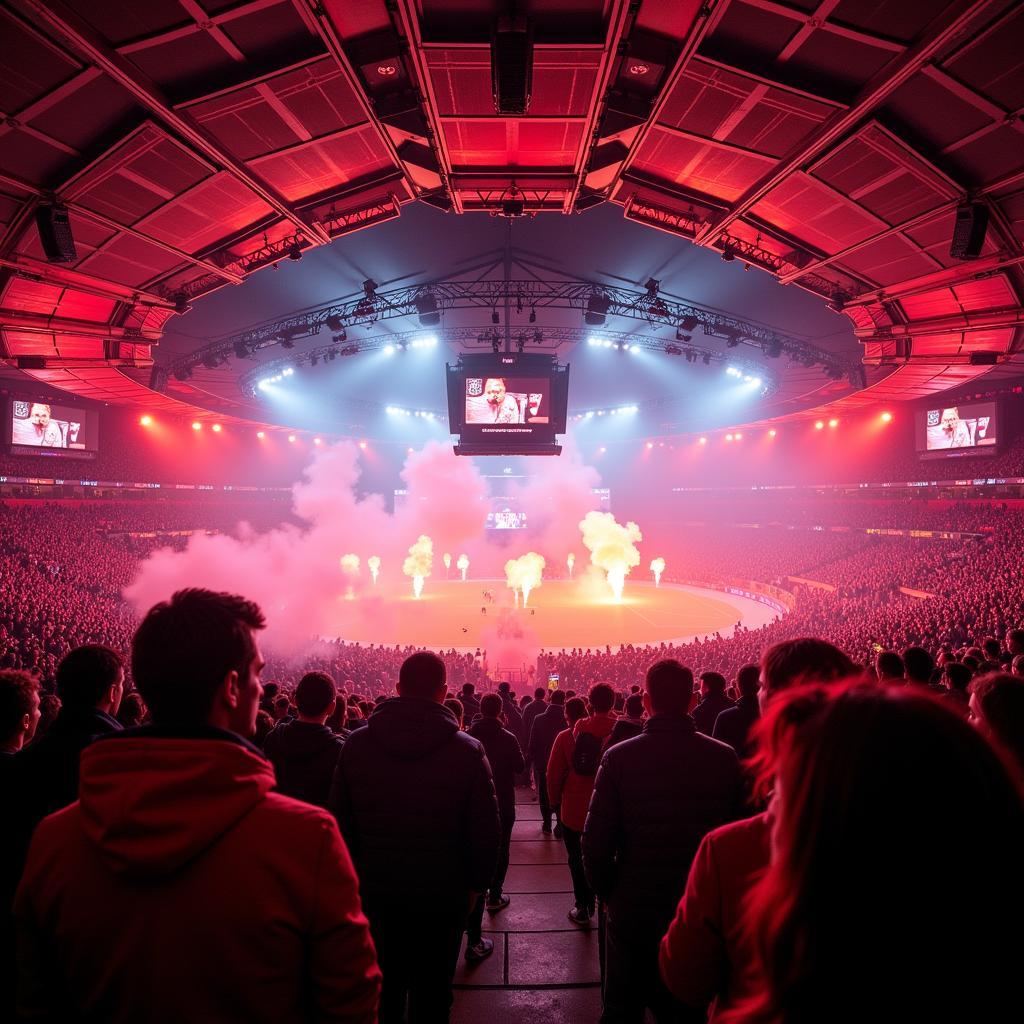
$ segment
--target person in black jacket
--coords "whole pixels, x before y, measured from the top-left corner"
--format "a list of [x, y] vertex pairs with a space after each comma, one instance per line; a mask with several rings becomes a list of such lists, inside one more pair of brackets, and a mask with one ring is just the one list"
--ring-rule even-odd
[[314, 671], [303, 676], [294, 692], [298, 716], [297, 720], [285, 720], [272, 730], [264, 742], [264, 753], [274, 766], [278, 791], [288, 796], [326, 808], [335, 770], [344, 740], [327, 727], [326, 721], [336, 707], [336, 685], [334, 679], [326, 673]]
[[623, 741], [640, 735], [643, 729], [643, 696], [639, 693], [635, 693], [626, 698], [623, 709], [624, 715], [617, 719], [605, 743], [605, 750]]
[[494, 913], [509, 905], [510, 899], [502, 890], [508, 867], [512, 829], [515, 819], [515, 775], [523, 770], [525, 762], [518, 740], [501, 722], [502, 702], [498, 694], [488, 694], [481, 698], [480, 717], [469, 730], [469, 734], [482, 743], [492, 770], [501, 821], [501, 842], [494, 874], [486, 894], [482, 894], [472, 912], [467, 927], [467, 940], [466, 959], [472, 962], [479, 962], [493, 951], [493, 941], [481, 937], [482, 919], [485, 902], [488, 911]]
[[611, 748], [605, 753], [596, 780], [583, 835], [583, 858], [588, 881], [607, 908], [603, 1023], [641, 1021], [647, 1006], [659, 1022], [685, 1019], [686, 1010], [676, 1002], [660, 980], [657, 967], [659, 941], [675, 913], [694, 856], [704, 834], [740, 815], [744, 793], [740, 762], [731, 747], [698, 733], [687, 712], [692, 701], [692, 674], [675, 660], [664, 660], [648, 669], [644, 705], [650, 716], [640, 736]]
[[409, 1023], [448, 1021], [452, 998], [452, 982], [467, 915], [493, 879], [500, 841], [501, 824], [491, 769], [480, 741], [459, 730], [453, 714], [442, 705], [446, 694], [444, 662], [431, 652], [419, 652], [406, 659], [400, 670], [396, 698], [378, 704], [365, 727], [348, 736], [339, 758], [329, 803], [355, 862], [363, 902], [384, 978], [380, 1009], [380, 1024], [405, 1021], [407, 1004]]
[[724, 676], [717, 672], [708, 671], [700, 675], [700, 701], [692, 711], [692, 717], [697, 729], [706, 735], [711, 737], [718, 716], [721, 712], [734, 706], [734, 702], [726, 696], [727, 681]]
[[741, 759], [745, 758], [750, 752], [748, 748], [748, 737], [751, 727], [760, 719], [760, 708], [758, 697], [760, 670], [758, 665], [749, 664], [741, 667], [737, 674], [736, 685], [740, 697], [735, 706], [721, 711], [716, 720], [712, 734], [713, 738], [729, 744]]
[[542, 831], [549, 834], [552, 830], [551, 819], [553, 814], [549, 798], [546, 777], [548, 762], [556, 735], [567, 727], [564, 709], [566, 696], [565, 691], [556, 690], [551, 693], [550, 703], [544, 712], [535, 716], [532, 721], [528, 743], [529, 758], [533, 765], [542, 822]]

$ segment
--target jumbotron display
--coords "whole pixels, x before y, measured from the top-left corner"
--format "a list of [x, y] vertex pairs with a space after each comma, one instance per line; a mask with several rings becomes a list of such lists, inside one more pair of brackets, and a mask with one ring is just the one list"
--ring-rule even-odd
[[516, 353], [462, 356], [457, 365], [447, 365], [449, 420], [452, 433], [460, 435], [455, 453], [464, 455], [557, 454], [561, 451], [555, 436], [565, 431], [568, 390], [568, 366], [560, 366], [551, 355]]
[[917, 415], [916, 430], [916, 448], [928, 457], [965, 450], [991, 448], [998, 444], [998, 424], [997, 405], [993, 400], [920, 410]]
[[98, 452], [99, 445], [98, 414], [90, 410], [51, 403], [30, 398], [18, 398], [10, 400], [7, 421], [10, 429], [9, 442], [13, 453], [61, 452], [66, 455], [90, 458]]

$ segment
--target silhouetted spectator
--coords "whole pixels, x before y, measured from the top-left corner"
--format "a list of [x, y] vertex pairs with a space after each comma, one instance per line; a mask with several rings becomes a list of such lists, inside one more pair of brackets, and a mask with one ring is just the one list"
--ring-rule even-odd
[[336, 684], [331, 676], [322, 672], [309, 672], [302, 677], [295, 692], [297, 718], [277, 725], [265, 738], [263, 750], [274, 767], [278, 791], [285, 795], [326, 808], [335, 769], [343, 742], [326, 724], [327, 717], [334, 711], [336, 703]]
[[583, 831], [605, 740], [610, 734], [615, 722], [613, 707], [615, 699], [615, 690], [607, 683], [597, 683], [589, 690], [590, 715], [573, 726], [573, 742], [553, 747], [547, 770], [547, 782], [552, 805], [558, 807], [574, 890], [574, 905], [568, 912], [569, 919], [578, 925], [589, 925], [595, 911], [595, 895], [584, 870], [582, 846]]
[[905, 682], [906, 671], [903, 659], [896, 651], [882, 651], [877, 654], [875, 661], [876, 672], [879, 682], [896, 684]]
[[908, 683], [914, 684], [933, 689], [932, 682], [932, 676], [935, 670], [934, 658], [924, 649], [916, 645], [903, 650], [903, 659], [905, 670], [905, 677]]
[[258, 606], [237, 596], [187, 589], [151, 609], [134, 636], [132, 673], [154, 724], [93, 743], [82, 755], [82, 799], [38, 826], [16, 902], [20, 968], [19, 1009], [26, 1019], [134, 1021], [232, 1020], [270, 1024], [303, 1019], [375, 1022], [380, 979], [352, 865], [333, 819], [326, 812], [275, 793], [273, 768], [250, 743], [262, 690], [259, 675], [264, 663], [253, 634], [265, 624]]
[[972, 672], [968, 667], [956, 662], [949, 662], [942, 668], [942, 680], [944, 689], [941, 695], [951, 708], [963, 717], [968, 717], [969, 711], [968, 707], [969, 697], [968, 688], [972, 678]]
[[481, 742], [492, 770], [501, 823], [501, 838], [496, 866], [487, 891], [478, 898], [467, 925], [467, 940], [466, 959], [472, 962], [482, 960], [493, 951], [493, 941], [482, 937], [482, 919], [485, 902], [488, 911], [494, 914], [510, 904], [510, 897], [502, 892], [508, 865], [512, 829], [515, 819], [515, 776], [523, 770], [525, 761], [518, 741], [511, 731], [504, 728], [499, 717], [502, 713], [502, 700], [498, 694], [488, 694], [480, 699], [480, 717], [469, 730], [470, 735]]
[[641, 734], [644, 722], [643, 716], [644, 712], [643, 698], [640, 692], [630, 694], [625, 700], [623, 706], [623, 714], [617, 718], [605, 743], [605, 750], [625, 740], [630, 739]]
[[409, 1021], [447, 1021], [452, 999], [452, 981], [468, 913], [493, 879], [501, 833], [497, 802], [490, 768], [480, 742], [460, 730], [453, 714], [443, 704], [446, 691], [444, 662], [431, 652], [419, 652], [408, 657], [400, 669], [396, 697], [377, 705], [366, 726], [346, 739], [337, 768], [330, 801], [353, 855], [384, 978], [380, 1014], [382, 1024], [404, 1021], [408, 1002]]
[[468, 682], [462, 685], [461, 692], [458, 698], [463, 706], [463, 719], [465, 726], [471, 724], [480, 711], [480, 699], [475, 692], [475, 684]]
[[712, 737], [730, 745], [742, 760], [748, 755], [748, 737], [752, 727], [760, 717], [760, 708], [758, 696], [760, 670], [758, 665], [744, 665], [737, 674], [736, 687], [739, 697], [735, 706], [722, 711], [717, 719], [712, 733]]
[[464, 730], [466, 726], [464, 705], [459, 698], [449, 697], [444, 700], [443, 704], [454, 716], [460, 730]]
[[1024, 785], [1024, 679], [1007, 673], [992, 673], [973, 680], [969, 686], [969, 718], [973, 724], [1013, 761], [1019, 774], [1020, 781]]
[[116, 717], [123, 728], [127, 729], [137, 727], [143, 723], [146, 713], [144, 702], [137, 692], [133, 691], [123, 695]]
[[557, 690], [552, 692], [550, 702], [542, 713], [535, 716], [532, 723], [528, 745], [528, 757], [534, 768], [534, 775], [541, 817], [542, 832], [549, 833], [553, 830], [551, 820], [553, 811], [547, 787], [546, 774], [547, 765], [556, 736], [567, 726], [564, 708], [566, 697], [565, 691]]
[[610, 749], [604, 756], [595, 786], [583, 836], [583, 855], [588, 881], [607, 908], [603, 1021], [642, 1021], [645, 1006], [660, 1020], [675, 1020], [683, 1011], [657, 975], [657, 948], [681, 897], [686, 877], [700, 842], [708, 831], [740, 814], [744, 787], [739, 762], [731, 747], [698, 733], [688, 712], [693, 698], [692, 674], [675, 660], [664, 660], [648, 669], [644, 702], [650, 716], [640, 737]]
[[734, 702], [725, 695], [727, 681], [721, 673], [713, 671], [702, 672], [700, 679], [700, 701], [692, 710], [691, 715], [698, 730], [708, 736], [712, 735], [719, 713], [735, 706]]

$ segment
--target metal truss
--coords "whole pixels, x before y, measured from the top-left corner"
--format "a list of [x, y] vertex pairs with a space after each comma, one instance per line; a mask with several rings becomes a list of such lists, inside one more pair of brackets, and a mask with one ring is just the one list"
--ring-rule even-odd
[[[534, 318], [547, 309], [572, 309], [601, 322], [592, 326], [600, 329], [610, 318], [623, 317], [676, 330], [677, 338], [687, 346], [698, 331], [706, 337], [724, 340], [729, 348], [757, 348], [773, 359], [783, 354], [807, 366], [820, 365], [836, 379], [856, 373], [860, 363], [823, 350], [806, 341], [730, 315], [661, 296], [654, 280], [644, 292], [578, 279], [500, 279], [491, 280], [443, 280], [379, 292], [373, 280], [364, 282], [362, 295], [289, 316], [218, 340], [172, 362], [171, 373], [186, 373], [200, 364], [216, 365], [234, 354], [253, 352], [283, 342], [287, 348], [297, 340], [318, 335], [325, 327], [337, 335], [349, 328], [401, 317], [417, 317], [425, 329], [447, 311], [458, 309], [490, 310], [493, 319], [506, 304], [518, 314], [528, 310]], [[518, 329], [505, 323], [501, 341], [508, 352]], [[649, 346], [666, 348], [664, 340]], [[580, 340], [580, 335], [565, 340]]]

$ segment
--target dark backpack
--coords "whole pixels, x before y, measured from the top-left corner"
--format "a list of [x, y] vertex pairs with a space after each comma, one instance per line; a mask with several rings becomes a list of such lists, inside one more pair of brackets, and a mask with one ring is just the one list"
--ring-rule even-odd
[[572, 763], [573, 771], [582, 776], [595, 776], [600, 763], [603, 745], [602, 739], [591, 733], [584, 732], [576, 737]]

